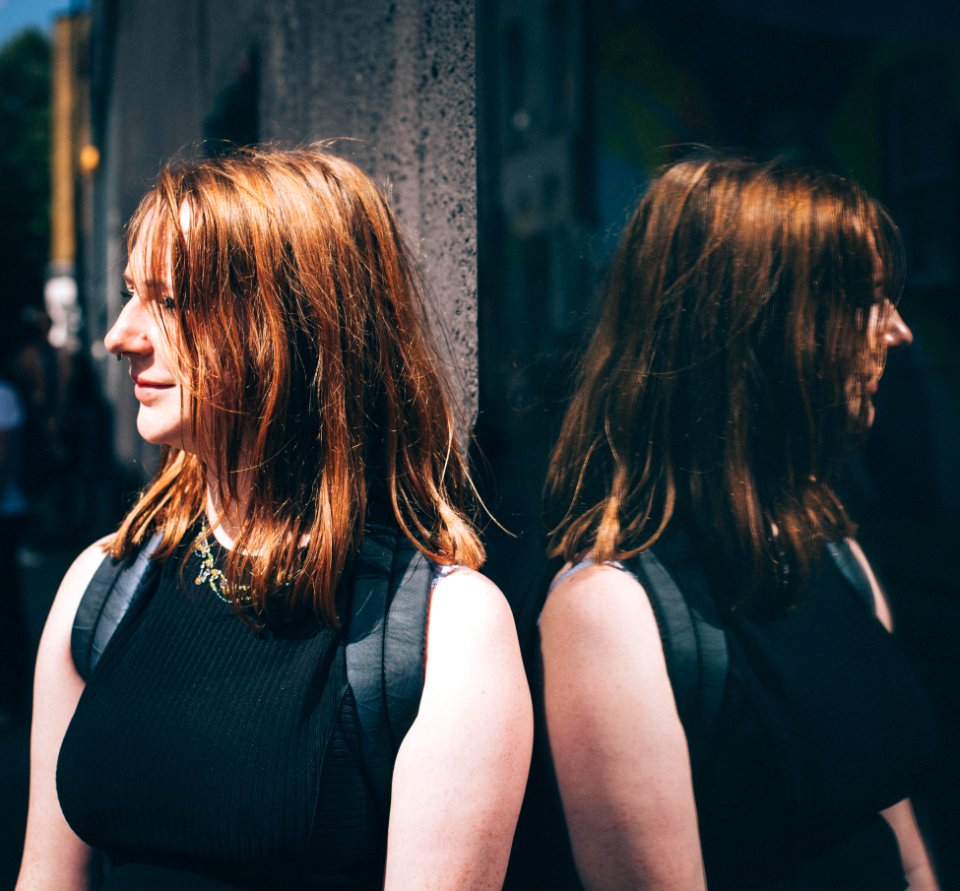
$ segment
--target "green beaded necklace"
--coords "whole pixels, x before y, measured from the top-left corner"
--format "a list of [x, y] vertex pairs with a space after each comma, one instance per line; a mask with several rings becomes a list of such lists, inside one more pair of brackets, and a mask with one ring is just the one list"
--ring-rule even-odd
[[[201, 568], [193, 583], [197, 586], [207, 584], [216, 596], [222, 601], [228, 603], [234, 603], [233, 599], [229, 595], [229, 585], [223, 572], [216, 566], [209, 540], [209, 531], [205, 523], [201, 530], [202, 537], [194, 547], [194, 554], [200, 562]], [[251, 603], [251, 597], [239, 596], [239, 603]], [[250, 588], [246, 585], [239, 585], [239, 591], [244, 592]]]

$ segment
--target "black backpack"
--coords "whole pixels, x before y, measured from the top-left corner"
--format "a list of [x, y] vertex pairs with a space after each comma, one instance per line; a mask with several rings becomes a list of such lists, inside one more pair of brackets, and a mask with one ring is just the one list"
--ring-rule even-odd
[[[347, 681], [355, 699], [363, 767], [379, 805], [388, 812], [393, 766], [399, 746], [417, 714], [424, 681], [427, 616], [435, 566], [394, 527], [372, 525], [368, 527], [348, 579], [351, 586], [350, 613], [345, 623], [345, 656]], [[159, 565], [150, 558], [161, 538], [155, 533], [132, 559], [118, 560], [105, 556], [83, 595], [72, 627], [71, 648], [73, 660], [82, 679], [88, 680], [118, 626], [133, 607], [151, 594], [158, 577]]]

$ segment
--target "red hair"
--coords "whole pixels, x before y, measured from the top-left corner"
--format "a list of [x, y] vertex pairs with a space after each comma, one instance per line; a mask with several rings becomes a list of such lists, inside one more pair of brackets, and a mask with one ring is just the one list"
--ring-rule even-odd
[[888, 312], [901, 287], [902, 258], [898, 235], [886, 212], [857, 185], [841, 178], [771, 163], [761, 164], [734, 158], [712, 157], [680, 161], [653, 180], [626, 227], [607, 280], [604, 305], [552, 458], [547, 487], [556, 513], [551, 554], [570, 560], [590, 550], [598, 560], [623, 559], [653, 544], [677, 512], [713, 560], [716, 578], [728, 580], [733, 602], [749, 601], [765, 590], [790, 601], [803, 589], [827, 542], [851, 533], [852, 525], [833, 488], [847, 435], [864, 427], [870, 403], [864, 388], [883, 365], [883, 345], [869, 338], [870, 308]]
[[[117, 557], [131, 553], [155, 528], [163, 531], [160, 556], [169, 556], [204, 512], [207, 474], [216, 479], [224, 508], [243, 502], [248, 508], [224, 569], [231, 591], [244, 590], [261, 612], [277, 606], [294, 611], [309, 607], [327, 623], [337, 624], [335, 593], [372, 513], [392, 517], [414, 544], [435, 561], [479, 566], [485, 553], [464, 507], [471, 487], [452, 407], [426, 330], [420, 283], [388, 204], [370, 178], [349, 162], [316, 147], [288, 151], [258, 149], [162, 170], [157, 185], [143, 198], [128, 227], [128, 251], [146, 244], [144, 269], [133, 268], [137, 292], [159, 302], [159, 282], [172, 280], [177, 328], [174, 343], [189, 404], [195, 455], [165, 447], [158, 472], [118, 530], [110, 550]], [[180, 221], [183, 207], [188, 208], [188, 232]]]

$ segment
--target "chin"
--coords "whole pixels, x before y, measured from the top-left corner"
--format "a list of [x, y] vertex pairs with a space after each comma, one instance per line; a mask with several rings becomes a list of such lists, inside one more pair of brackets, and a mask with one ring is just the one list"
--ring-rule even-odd
[[188, 451], [187, 444], [191, 440], [188, 421], [177, 408], [176, 412], [170, 411], [166, 405], [160, 405], [141, 405], [137, 417], [137, 430], [143, 440], [157, 446], [166, 446], [176, 449]]
[[141, 438], [148, 443], [160, 447], [166, 446], [177, 450], [190, 451], [190, 449], [186, 447], [183, 434], [180, 430], [173, 431], [166, 429], [158, 429], [148, 424], [138, 424], [138, 432]]
[[849, 429], [852, 434], [862, 434], [868, 431], [873, 425], [875, 418], [875, 409], [872, 402], [868, 400], [867, 408], [866, 412], [861, 412], [860, 407], [852, 404], [849, 409]]

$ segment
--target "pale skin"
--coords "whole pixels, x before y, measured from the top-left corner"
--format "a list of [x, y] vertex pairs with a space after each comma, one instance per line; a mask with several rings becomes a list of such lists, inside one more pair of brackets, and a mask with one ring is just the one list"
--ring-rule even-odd
[[649, 602], [638, 583], [617, 568], [599, 565], [581, 570], [560, 582], [548, 597], [540, 619], [540, 630], [548, 740], [578, 873], [587, 891], [646, 889], [653, 891], [696, 891], [705, 885], [686, 739], [678, 717], [657, 627]]
[[71, 831], [60, 810], [55, 784], [56, 765], [61, 743], [84, 686], [71, 658], [70, 637], [73, 620], [83, 592], [103, 557], [102, 548], [99, 543], [89, 547], [76, 559], [64, 578], [47, 619], [39, 647], [35, 675], [30, 760], [30, 784], [27, 829], [17, 891], [78, 891], [89, 887], [87, 872], [91, 857], [90, 849]]
[[[539, 622], [544, 670], [544, 694], [549, 743], [577, 868], [583, 885], [590, 891], [693, 891], [706, 888], [687, 743], [675, 704], [657, 624], [644, 589], [632, 576], [612, 566], [598, 565], [583, 569], [559, 582], [547, 600]], [[937, 891], [938, 886], [909, 800], [904, 800], [882, 812], [897, 837], [910, 891]], [[856, 542], [853, 550], [869, 573], [874, 588], [878, 618], [890, 629], [890, 610]]]
[[[532, 708], [511, 611], [500, 590], [480, 574], [463, 568], [436, 583], [429, 611], [425, 681], [418, 715], [400, 747], [394, 771], [385, 880], [386, 891], [484, 891], [501, 888], [529, 769], [533, 728]], [[17, 891], [77, 891], [88, 888], [89, 848], [71, 831], [60, 809], [55, 786], [56, 763], [62, 740], [84, 687], [70, 656], [70, 632], [80, 598], [103, 556], [102, 542], [84, 550], [65, 576], [47, 621], [38, 654], [32, 734], [30, 799], [25, 847]], [[128, 359], [141, 404], [137, 428], [148, 441], [190, 449], [188, 422], [163, 319], [134, 293], [104, 341], [110, 350]], [[221, 544], [231, 547], [244, 506], [235, 504], [225, 514], [218, 509], [216, 478], [208, 479], [208, 520]]]

